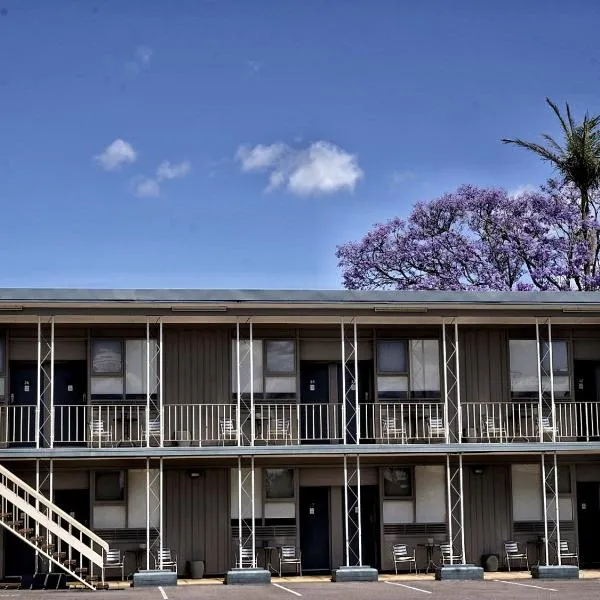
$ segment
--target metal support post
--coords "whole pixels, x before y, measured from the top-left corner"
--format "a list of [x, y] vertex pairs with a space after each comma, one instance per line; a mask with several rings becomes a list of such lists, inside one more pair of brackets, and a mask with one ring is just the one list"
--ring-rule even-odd
[[146, 462], [146, 569], [151, 569], [151, 557], [153, 556], [159, 561], [153, 566], [158, 569], [162, 569], [163, 565], [162, 549], [163, 545], [163, 460], [161, 457], [158, 462], [158, 468], [151, 468], [151, 461], [147, 457]]
[[53, 448], [54, 442], [54, 317], [50, 317], [44, 321], [38, 316], [37, 339], [37, 394], [35, 420], [36, 432], [36, 448], [47, 447]]
[[556, 453], [548, 454], [541, 453], [541, 462], [544, 525], [544, 537], [545, 565], [551, 565], [551, 559], [549, 549], [554, 548], [558, 565], [561, 565], [561, 557], [559, 552], [561, 539], [560, 530], [559, 498], [558, 491], [558, 470]]
[[466, 565], [464, 526], [464, 508], [463, 485], [463, 463], [462, 454], [455, 458], [446, 454], [447, 496], [448, 537], [450, 546], [450, 553], [451, 563], [454, 563], [454, 556], [457, 548], [461, 557], [461, 563]]
[[236, 437], [238, 446], [254, 445], [256, 434], [255, 428], [254, 385], [254, 353], [253, 326], [252, 322], [248, 320], [248, 327], [243, 331], [240, 322], [236, 323], [236, 357]]
[[[41, 459], [36, 459], [35, 464], [35, 490], [43, 494], [47, 489], [47, 498], [54, 503], [54, 485], [53, 462], [51, 458], [45, 467]], [[43, 559], [36, 548], [35, 555], [35, 571], [43, 572]], [[40, 522], [36, 519], [34, 523], [34, 529], [36, 538], [42, 535], [40, 528]], [[48, 545], [52, 542], [50, 531], [46, 529], [45, 532], [46, 544]], [[36, 510], [40, 510], [39, 500], [36, 499], [35, 504]], [[24, 521], [23, 525], [24, 529], [29, 527], [28, 523]]]
[[163, 326], [162, 321], [158, 319], [152, 323], [148, 318], [146, 325], [146, 391], [145, 440], [147, 448], [151, 446], [152, 439], [156, 440], [161, 449], [164, 445], [163, 393]]
[[[342, 416], [343, 438], [343, 443], [360, 445], [361, 427], [359, 396], [358, 339], [357, 319], [353, 319], [348, 323], [341, 321], [342, 386], [343, 394]], [[344, 473], [344, 509], [345, 557], [346, 566], [362, 566], [361, 494], [360, 455], [355, 455], [344, 455], [343, 463]]]
[[237, 479], [238, 489], [238, 541], [237, 564], [238, 568], [256, 568], [256, 534], [255, 517], [256, 513], [255, 500], [255, 464], [254, 457], [251, 457], [245, 467], [241, 457], [238, 457]]
[[538, 416], [537, 423], [540, 442], [544, 442], [544, 435], [551, 435], [551, 442], [556, 442], [556, 423], [553, 363], [552, 323], [549, 318], [541, 322], [536, 318], [536, 340], [537, 356], [538, 378]]
[[462, 415], [460, 393], [460, 370], [458, 324], [456, 318], [442, 323], [442, 345], [444, 369], [443, 373], [444, 395], [444, 416], [446, 439], [446, 443], [460, 443], [462, 435]]

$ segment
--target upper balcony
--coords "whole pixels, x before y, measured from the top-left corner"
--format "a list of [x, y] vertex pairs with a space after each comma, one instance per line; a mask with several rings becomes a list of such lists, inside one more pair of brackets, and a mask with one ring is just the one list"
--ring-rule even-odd
[[[553, 407], [533, 402], [463, 403], [458, 414], [449, 416], [444, 403], [423, 402], [361, 403], [357, 414], [351, 405], [334, 404], [256, 403], [253, 409], [235, 404], [187, 404], [163, 406], [162, 411], [152, 410], [141, 404], [115, 404], [54, 407], [53, 419], [48, 414], [36, 416], [36, 406], [0, 406], [0, 441], [9, 447], [32, 446], [36, 445], [36, 431], [42, 431], [40, 447], [49, 447], [50, 428], [54, 428], [51, 444], [56, 447], [110, 448], [160, 446], [162, 429], [162, 445], [167, 447], [254, 446], [281, 446], [309, 444], [347, 444], [404, 446], [412, 444], [479, 443], [504, 444], [581, 442], [600, 441], [600, 402], [556, 401]], [[451, 435], [447, 428], [461, 429], [461, 436]]]

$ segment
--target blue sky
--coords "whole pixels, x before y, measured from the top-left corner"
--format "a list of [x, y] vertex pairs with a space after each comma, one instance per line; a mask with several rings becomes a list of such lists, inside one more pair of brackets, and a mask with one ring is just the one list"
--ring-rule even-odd
[[360, 237], [373, 223], [408, 213], [413, 202], [434, 197], [463, 183], [517, 188], [543, 183], [552, 170], [533, 156], [498, 142], [503, 137], [537, 138], [540, 132], [559, 133], [543, 98], [570, 102], [576, 113], [600, 112], [600, 54], [597, 41], [599, 2], [542, 0], [490, 2], [472, 1], [331, 0], [173, 1], [1, 0], [0, 5], [0, 202], [4, 213], [0, 249], [4, 259], [3, 286], [338, 288], [341, 282], [334, 254], [336, 245]]

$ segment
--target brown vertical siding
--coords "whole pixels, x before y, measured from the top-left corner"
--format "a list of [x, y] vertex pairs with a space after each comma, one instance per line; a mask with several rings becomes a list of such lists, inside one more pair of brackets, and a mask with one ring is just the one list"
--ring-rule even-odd
[[467, 329], [463, 331], [459, 330], [461, 357], [461, 382], [463, 386], [461, 401], [466, 402], [501, 402], [508, 399], [509, 384], [508, 344], [506, 331], [489, 329], [477, 330]]
[[185, 573], [186, 562], [193, 560], [205, 560], [205, 574], [212, 575], [224, 573], [230, 567], [229, 556], [230, 521], [229, 516], [229, 471], [224, 469], [199, 470], [201, 477], [191, 479], [186, 470], [176, 470], [166, 471], [164, 480], [165, 516], [165, 536], [166, 546], [177, 551], [178, 561], [178, 569], [181, 574]]
[[231, 401], [230, 384], [231, 337], [228, 329], [207, 328], [189, 329], [170, 328], [166, 327], [164, 331], [164, 354], [165, 400], [166, 404], [199, 404], [226, 403]]
[[512, 530], [511, 504], [510, 465], [485, 465], [481, 474], [476, 474], [470, 466], [465, 466], [463, 471], [464, 483], [464, 503], [465, 517], [464, 524], [466, 561], [478, 564], [483, 554], [494, 553], [502, 557], [504, 541], [510, 539]]

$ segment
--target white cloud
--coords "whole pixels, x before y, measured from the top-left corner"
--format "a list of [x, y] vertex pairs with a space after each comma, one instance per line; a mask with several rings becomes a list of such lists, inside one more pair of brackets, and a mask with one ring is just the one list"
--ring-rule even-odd
[[248, 60], [247, 59], [246, 64], [249, 70], [254, 73], [258, 73], [263, 67], [263, 63], [258, 61], [252, 60]]
[[144, 198], [157, 197], [160, 195], [160, 186], [155, 179], [143, 177], [134, 183], [134, 192], [136, 196]]
[[507, 190], [507, 194], [512, 197], [517, 197], [525, 193], [536, 192], [539, 188], [531, 184], [523, 184], [513, 189]]
[[190, 161], [184, 161], [178, 164], [173, 164], [168, 161], [163, 161], [157, 168], [155, 177], [150, 177], [142, 176], [135, 178], [132, 182], [135, 195], [139, 197], [143, 197], [147, 198], [160, 196], [161, 192], [161, 182], [172, 179], [184, 177], [190, 172], [191, 166]]
[[292, 151], [286, 144], [280, 143], [275, 143], [270, 145], [265, 145], [259, 144], [253, 148], [245, 146], [240, 146], [236, 153], [236, 159], [240, 161], [243, 171], [249, 171], [265, 169], [273, 166], [277, 164], [285, 154], [287, 154]]
[[158, 181], [167, 180], [183, 177], [189, 173], [191, 166], [188, 160], [178, 164], [172, 164], [168, 161], [163, 161], [157, 169], [156, 176]]
[[282, 143], [276, 143], [267, 146], [259, 144], [253, 148], [242, 146], [236, 151], [236, 159], [240, 162], [242, 171], [246, 172], [253, 171], [270, 170], [268, 190], [283, 187], [292, 193], [301, 196], [333, 193], [343, 190], [352, 191], [364, 174], [358, 163], [356, 155], [350, 154], [330, 142], [318, 141], [303, 149], [294, 149]]
[[416, 174], [412, 171], [406, 170], [404, 171], [396, 171], [392, 173], [392, 184], [399, 184], [407, 182], [416, 179]]
[[123, 165], [135, 162], [137, 157], [135, 150], [129, 143], [119, 138], [114, 141], [99, 155], [95, 156], [95, 160], [104, 170], [112, 171], [120, 169]]
[[148, 67], [153, 56], [153, 52], [151, 48], [144, 46], [139, 46], [135, 52], [135, 57], [141, 66]]

